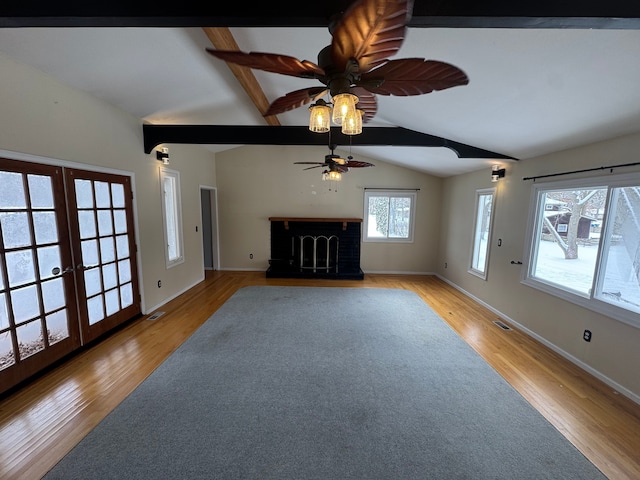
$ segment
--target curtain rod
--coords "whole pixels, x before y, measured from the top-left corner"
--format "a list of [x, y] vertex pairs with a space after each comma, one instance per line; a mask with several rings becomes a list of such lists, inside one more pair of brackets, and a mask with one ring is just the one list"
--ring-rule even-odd
[[529, 180], [533, 180], [535, 182], [536, 179], [550, 177], [580, 173], [601, 170], [611, 169], [611, 173], [614, 168], [633, 166], [640, 165], [640, 162], [633, 162], [635, 163], [620, 164], [609, 166], [604, 166], [586, 169], [563, 172], [552, 174], [542, 175], [530, 177], [523, 177], [523, 181]]
[[417, 188], [393, 188], [373, 187], [365, 187], [364, 190], [373, 190], [394, 191], [418, 191], [421, 189]]

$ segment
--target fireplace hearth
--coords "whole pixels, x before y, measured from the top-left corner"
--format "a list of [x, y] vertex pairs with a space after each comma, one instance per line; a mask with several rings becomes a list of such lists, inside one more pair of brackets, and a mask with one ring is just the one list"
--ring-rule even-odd
[[363, 279], [364, 275], [360, 267], [361, 219], [349, 218], [316, 218], [270, 217], [271, 227], [271, 257], [266, 275], [271, 278], [320, 278], [343, 279]]

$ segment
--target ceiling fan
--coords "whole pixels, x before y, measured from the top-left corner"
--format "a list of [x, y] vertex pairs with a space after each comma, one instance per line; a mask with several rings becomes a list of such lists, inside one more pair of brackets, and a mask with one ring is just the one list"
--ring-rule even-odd
[[361, 110], [362, 122], [370, 121], [377, 112], [377, 95], [411, 96], [468, 84], [468, 77], [462, 70], [448, 63], [420, 58], [389, 60], [400, 48], [404, 40], [413, 9], [413, 0], [357, 0], [330, 23], [329, 30], [332, 35], [331, 44], [319, 51], [317, 63], [280, 54], [207, 49], [208, 53], [224, 61], [259, 70], [297, 77], [319, 80], [323, 85], [292, 91], [272, 102], [263, 116], [277, 115], [297, 108], [319, 99], [329, 92], [332, 98], [345, 93], [351, 93], [357, 97], [357, 108]]
[[372, 167], [376, 165], [368, 162], [352, 160], [354, 158], [350, 155], [345, 159], [334, 153], [335, 145], [330, 145], [331, 154], [325, 155], [325, 158], [324, 162], [294, 162], [294, 164], [300, 164], [315, 165], [303, 169], [306, 170], [322, 167], [327, 167], [323, 172], [323, 180], [341, 180], [342, 173], [348, 172], [350, 168], [355, 168]]

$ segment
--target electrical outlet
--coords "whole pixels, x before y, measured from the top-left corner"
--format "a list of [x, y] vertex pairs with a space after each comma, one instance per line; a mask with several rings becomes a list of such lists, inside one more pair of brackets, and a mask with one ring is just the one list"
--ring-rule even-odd
[[250, 260], [251, 259], [253, 259], [253, 255], [251, 252], [249, 255]]
[[592, 332], [589, 330], [584, 330], [583, 335], [583, 339], [588, 342], [590, 342], [592, 337]]
[[158, 288], [161, 288], [162, 284], [161, 280], [158, 280], [157, 284]]

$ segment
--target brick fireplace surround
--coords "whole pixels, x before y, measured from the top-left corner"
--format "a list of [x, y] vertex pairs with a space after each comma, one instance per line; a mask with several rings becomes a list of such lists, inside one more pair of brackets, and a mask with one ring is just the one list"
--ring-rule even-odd
[[362, 219], [350, 218], [316, 218], [270, 217], [271, 227], [271, 257], [266, 274], [268, 278], [320, 278], [343, 279], [363, 279], [364, 275], [360, 267], [360, 248]]

